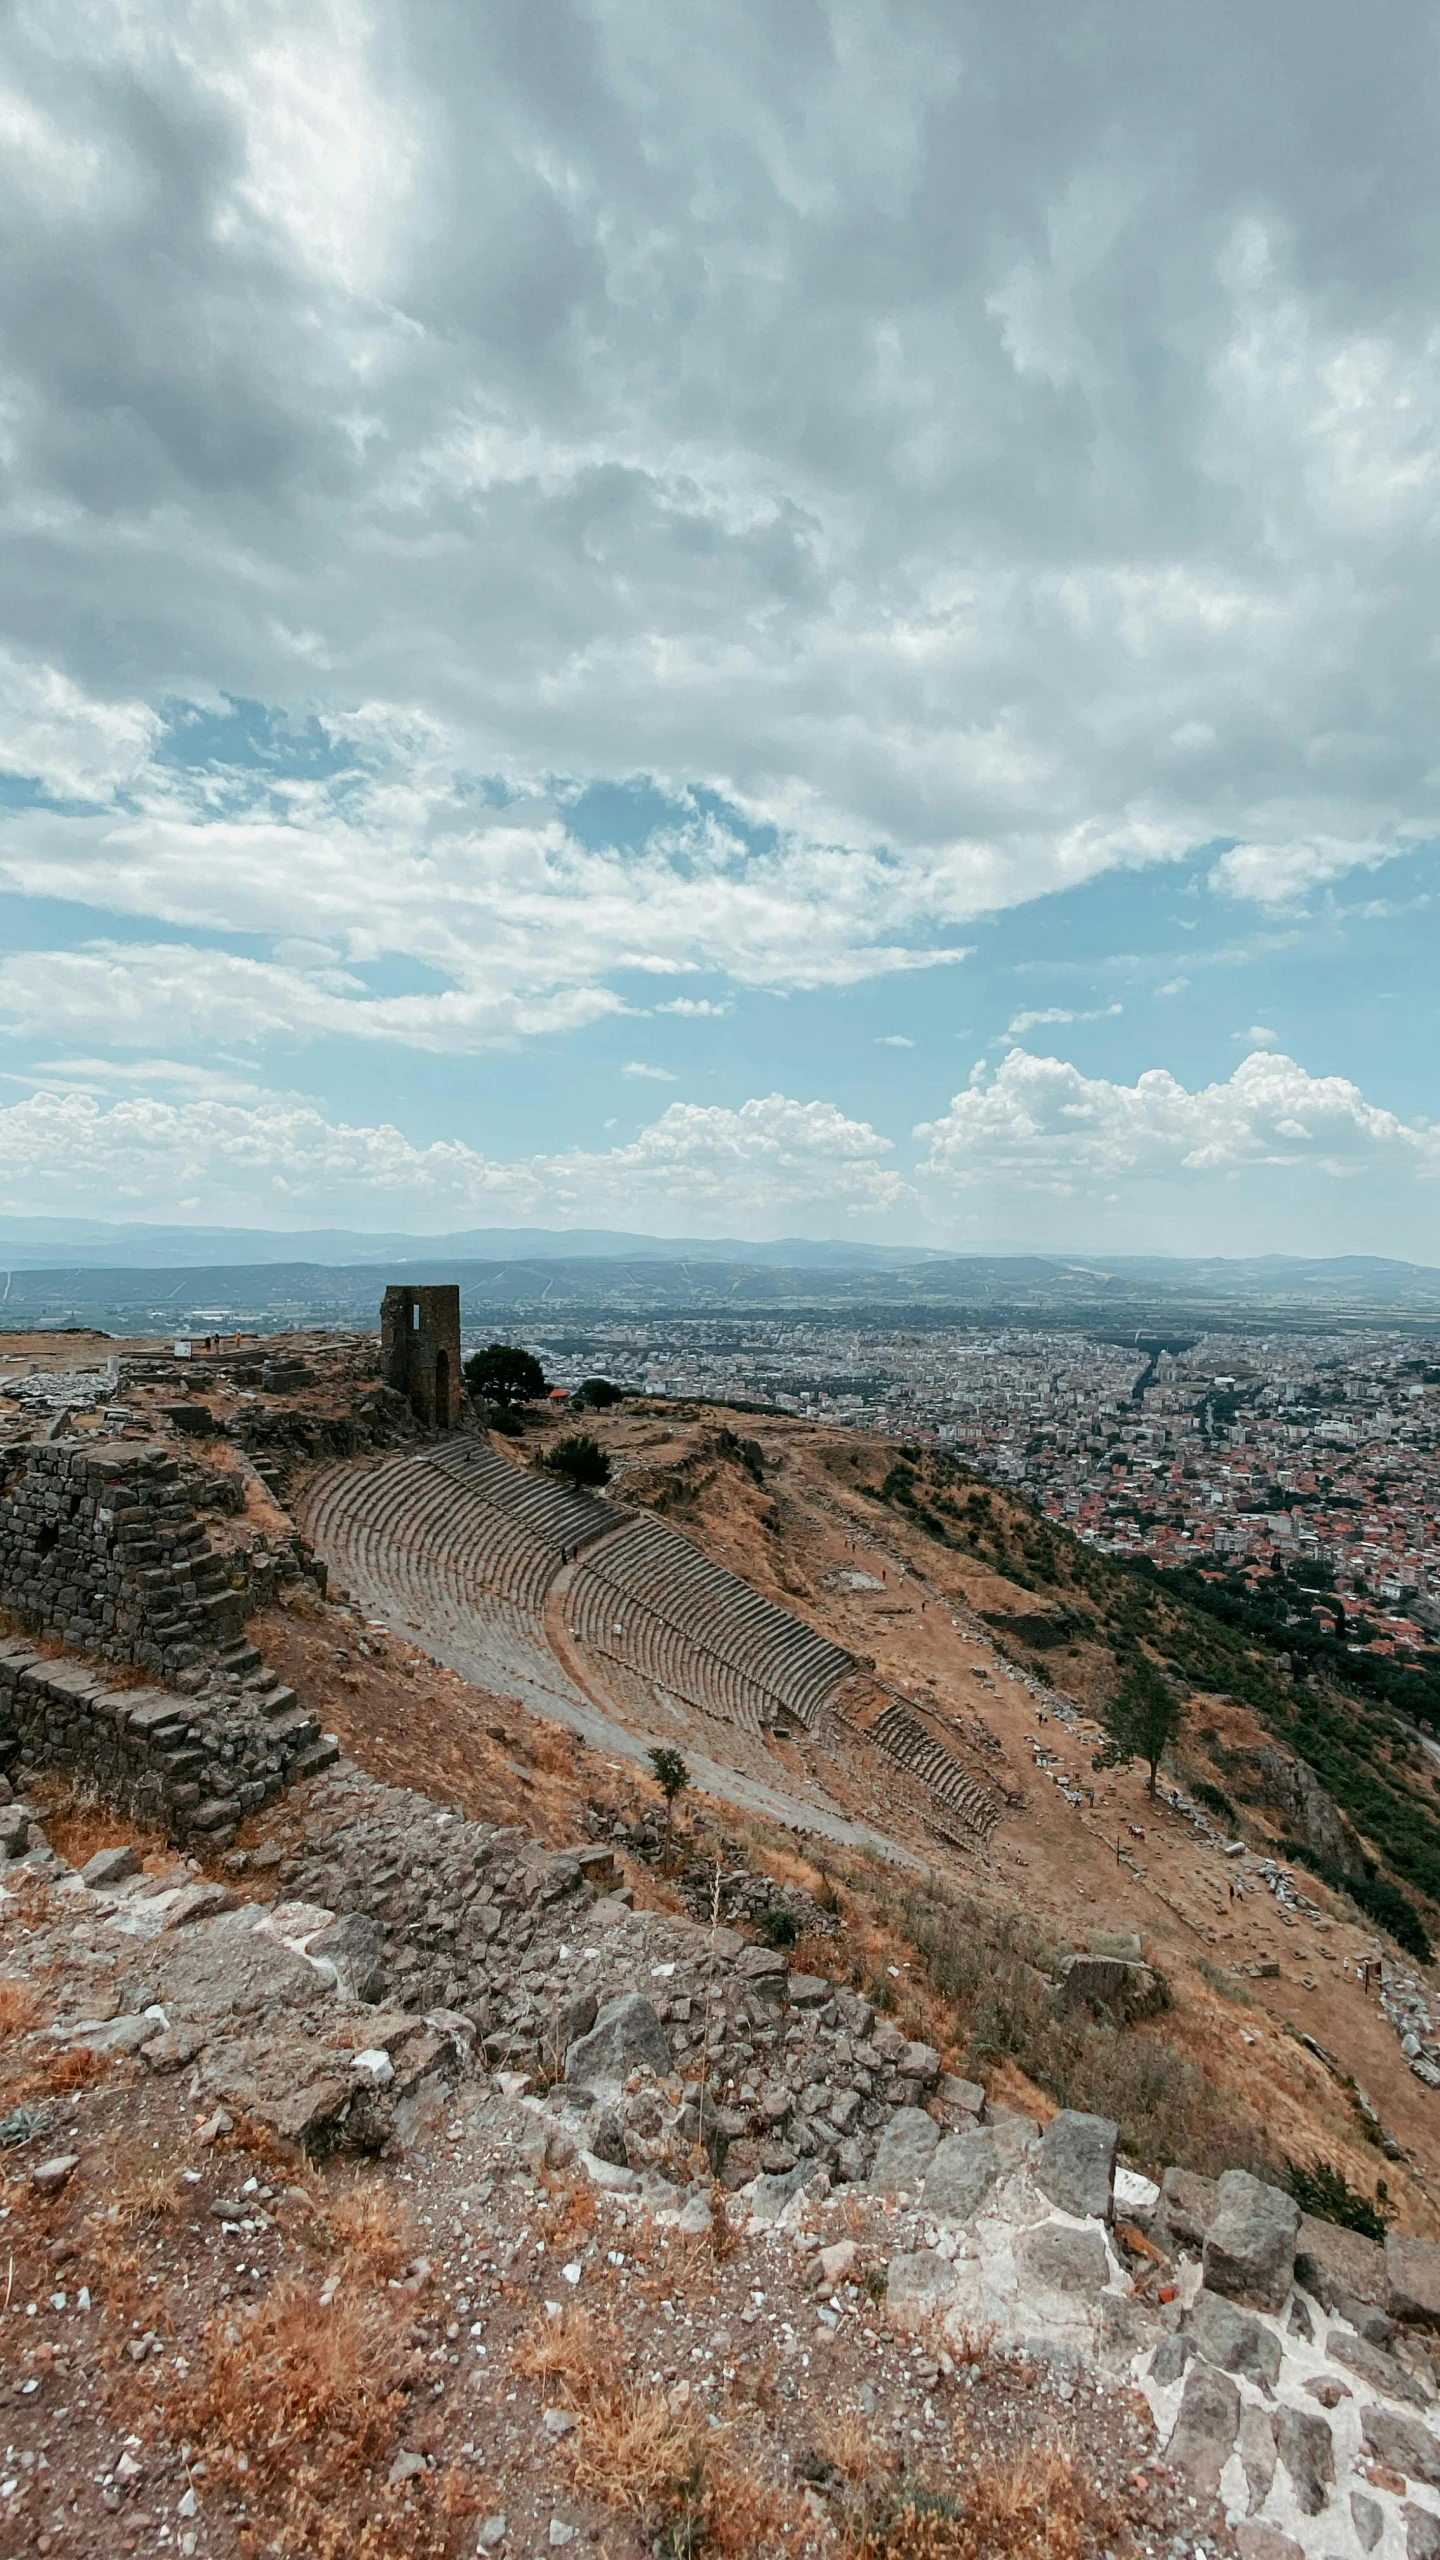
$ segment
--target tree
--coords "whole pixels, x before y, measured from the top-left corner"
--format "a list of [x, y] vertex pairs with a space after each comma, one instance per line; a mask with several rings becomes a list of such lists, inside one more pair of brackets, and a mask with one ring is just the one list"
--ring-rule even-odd
[[690, 1772], [681, 1754], [672, 1748], [662, 1746], [651, 1749], [649, 1756], [654, 1775], [665, 1799], [666, 1819], [661, 1871], [668, 1871], [675, 1800], [690, 1784]]
[[1108, 1738], [1092, 1764], [1097, 1768], [1127, 1766], [1137, 1758], [1148, 1764], [1147, 1792], [1154, 1797], [1160, 1759], [1179, 1733], [1187, 1712], [1183, 1701], [1157, 1668], [1143, 1655], [1134, 1659], [1101, 1717]]
[[592, 1436], [583, 1433], [568, 1435], [560, 1440], [537, 1461], [541, 1467], [565, 1480], [575, 1489], [601, 1487], [608, 1482], [611, 1470], [609, 1457]]
[[576, 1392], [574, 1402], [600, 1411], [612, 1407], [623, 1400], [623, 1389], [604, 1377], [596, 1376], [583, 1380]]
[[465, 1360], [463, 1372], [472, 1397], [504, 1405], [518, 1405], [537, 1400], [548, 1392], [541, 1363], [523, 1349], [495, 1342]]

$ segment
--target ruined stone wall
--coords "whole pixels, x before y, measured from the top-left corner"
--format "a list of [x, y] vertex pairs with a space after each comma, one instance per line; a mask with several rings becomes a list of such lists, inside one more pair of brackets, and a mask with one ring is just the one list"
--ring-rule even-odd
[[29, 1633], [48, 1635], [111, 1663], [129, 1663], [172, 1678], [220, 1655], [243, 1639], [242, 1601], [196, 1519], [176, 1460], [154, 1447], [97, 1450], [77, 1440], [0, 1449], [0, 1606]]
[[339, 1756], [337, 1745], [320, 1737], [316, 1724], [274, 1673], [259, 1668], [201, 1696], [183, 1697], [159, 1687], [117, 1687], [95, 1665], [73, 1659], [47, 1659], [21, 1640], [0, 1638], [0, 1766], [6, 1794], [47, 1769], [70, 1777], [178, 1841], [200, 1834], [214, 1850], [228, 1847], [241, 1820], [299, 1776], [312, 1776]]

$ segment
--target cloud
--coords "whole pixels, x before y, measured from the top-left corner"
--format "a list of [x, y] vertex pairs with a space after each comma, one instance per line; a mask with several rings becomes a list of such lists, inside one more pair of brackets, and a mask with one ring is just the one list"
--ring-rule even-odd
[[653, 1081], [663, 1083], [673, 1083], [679, 1080], [673, 1072], [663, 1067], [638, 1061], [629, 1061], [622, 1065], [619, 1073], [626, 1078]]
[[704, 999], [675, 998], [657, 1005], [652, 1009], [656, 1014], [692, 1018], [724, 1019], [730, 1016], [734, 1009], [730, 1003]]
[[1181, 975], [1173, 978], [1157, 986], [1154, 991], [1157, 998], [1170, 998], [1177, 997], [1188, 989], [1190, 981], [1188, 977]]
[[195, 1219], [243, 1217], [284, 1226], [326, 1214], [348, 1221], [398, 1217], [437, 1232], [477, 1217], [565, 1223], [645, 1219], [658, 1232], [763, 1232], [807, 1215], [823, 1224], [886, 1216], [914, 1199], [911, 1187], [890, 1165], [891, 1142], [829, 1105], [771, 1094], [733, 1109], [673, 1103], [629, 1144], [598, 1152], [575, 1148], [515, 1161], [495, 1160], [458, 1139], [415, 1143], [394, 1127], [334, 1123], [302, 1098], [270, 1096], [248, 1106], [198, 1093], [168, 1100], [136, 1095], [108, 1101], [79, 1084], [63, 1090], [58, 1084], [0, 1109], [0, 1210], [170, 1217], [178, 1198]]
[[916, 1130], [928, 1150], [919, 1171], [936, 1185], [957, 1192], [985, 1183], [1075, 1200], [1106, 1186], [1280, 1169], [1301, 1170], [1332, 1182], [1374, 1172], [1405, 1182], [1440, 1174], [1440, 1132], [1369, 1103], [1353, 1083], [1341, 1077], [1313, 1077], [1284, 1054], [1250, 1054], [1225, 1081], [1191, 1092], [1164, 1068], [1143, 1072], [1132, 1086], [1084, 1075], [1070, 1063], [1038, 1057], [1016, 1048], [990, 1074], [954, 1096], [945, 1116]]
[[1075, 1011], [1057, 1007], [1022, 1011], [1015, 1016], [1007, 1026], [1007, 1036], [1020, 1038], [1036, 1027], [1082, 1023], [1112, 1018], [1123, 1013], [1123, 1006], [1117, 1001], [1108, 1006], [1086, 1011]]
[[[388, 951], [425, 961], [458, 999], [438, 1039], [522, 1035], [631, 970], [710, 970], [755, 987], [832, 985], [927, 964], [976, 914], [1213, 844], [1225, 892], [1276, 904], [1433, 836], [1440, 817], [1426, 686], [1440, 401], [1431, 276], [1430, 24], [1420, 11], [1371, 27], [1330, 0], [1300, 53], [1267, 12], [1165, 13], [1137, 53], [1130, 14], [1102, 6], [1063, 63], [1038, 57], [1023, 14], [921, 0], [908, 12], [620, 9], [574, 0], [558, 57], [501, 11], [253, 0], [219, 11], [24, 0], [0, 27], [4, 542], [0, 760], [67, 802], [115, 799], [108, 819], [10, 823], [0, 878], [151, 921], [335, 944], [345, 966]], [[258, 806], [240, 754], [216, 745], [187, 794], [156, 726], [178, 706], [220, 718], [229, 699], [266, 703], [280, 721]], [[568, 829], [579, 785], [645, 777], [678, 815], [631, 858]], [[550, 806], [532, 825], [475, 809], [489, 785]], [[386, 1036], [429, 1038], [424, 1010], [392, 1016]]]
[[1233, 1040], [1253, 1049], [1273, 1049], [1279, 1046], [1279, 1036], [1274, 1030], [1262, 1025], [1252, 1024], [1248, 1029], [1232, 1033]]
[[907, 1050], [913, 1049], [916, 1045], [915, 1041], [906, 1034], [877, 1035], [875, 1045], [887, 1046]]

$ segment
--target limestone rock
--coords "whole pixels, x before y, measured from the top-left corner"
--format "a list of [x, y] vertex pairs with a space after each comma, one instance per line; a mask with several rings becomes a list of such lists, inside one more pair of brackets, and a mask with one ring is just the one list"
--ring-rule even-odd
[[1201, 2289], [1188, 2316], [1187, 2330], [1195, 2350], [1218, 2368], [1273, 2387], [1279, 2379], [1282, 2361], [1281, 2341], [1258, 2320], [1224, 2298]]
[[950, 2135], [938, 2143], [923, 2174], [922, 2198], [929, 2212], [963, 2223], [971, 2220], [999, 2178], [1000, 2166], [991, 2135], [985, 2128]]
[[607, 2002], [598, 2013], [593, 2029], [570, 2047], [565, 2060], [565, 2079], [591, 2085], [621, 2082], [636, 2068], [646, 2067], [664, 2076], [672, 2067], [672, 2055], [653, 2005], [641, 1994], [632, 1992]]
[[1229, 2377], [1203, 2361], [1196, 2361], [1188, 2373], [1176, 2425], [1166, 2450], [1168, 2463], [1183, 2471], [1197, 2495], [1215, 2495], [1239, 2427], [1241, 2405], [1238, 2387]]
[[1069, 2109], [1058, 2112], [1042, 2135], [1034, 2173], [1037, 2185], [1062, 2210], [1081, 2217], [1107, 2218], [1111, 2209], [1118, 2128], [1110, 2119]]
[[940, 2140], [939, 2129], [933, 2119], [921, 2109], [902, 2106], [895, 2111], [878, 2144], [869, 2182], [877, 2192], [919, 2192]]
[[1419, 2238], [1403, 2238], [1393, 2234], [1386, 2239], [1385, 2250], [1387, 2288], [1385, 2308], [1395, 2320], [1440, 2328], [1440, 2245]]
[[1329, 2423], [1322, 2416], [1282, 2407], [1275, 2414], [1275, 2432], [1279, 2459], [1291, 2476], [1297, 2503], [1304, 2514], [1317, 2515], [1325, 2504], [1335, 2477], [1334, 2448]]
[[986, 2104], [984, 2127], [990, 2134], [1003, 2169], [1007, 2171], [1018, 2167], [1032, 2154], [1039, 2139], [1039, 2128], [1030, 2117], [1018, 2111], [1004, 2107], [992, 2107]]
[[1282, 2310], [1292, 2285], [1299, 2210], [1292, 2197], [1241, 2170], [1226, 2171], [1219, 2180], [1217, 2210], [1203, 2243], [1204, 2284], [1211, 2290], [1259, 2309]]

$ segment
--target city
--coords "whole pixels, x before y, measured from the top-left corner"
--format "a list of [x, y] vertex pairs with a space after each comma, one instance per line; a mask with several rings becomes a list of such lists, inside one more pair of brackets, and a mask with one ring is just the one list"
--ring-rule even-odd
[[1424, 1650], [1440, 1628], [1440, 1363], [1425, 1340], [1401, 1333], [1217, 1335], [1124, 1343], [1070, 1331], [943, 1327], [894, 1331], [747, 1319], [743, 1326], [707, 1322], [534, 1329], [524, 1337], [562, 1385], [598, 1367], [629, 1391], [775, 1406], [808, 1418], [932, 1442], [1108, 1554], [1243, 1576], [1256, 1583], [1282, 1563], [1311, 1588], [1321, 1625], [1373, 1651]]

